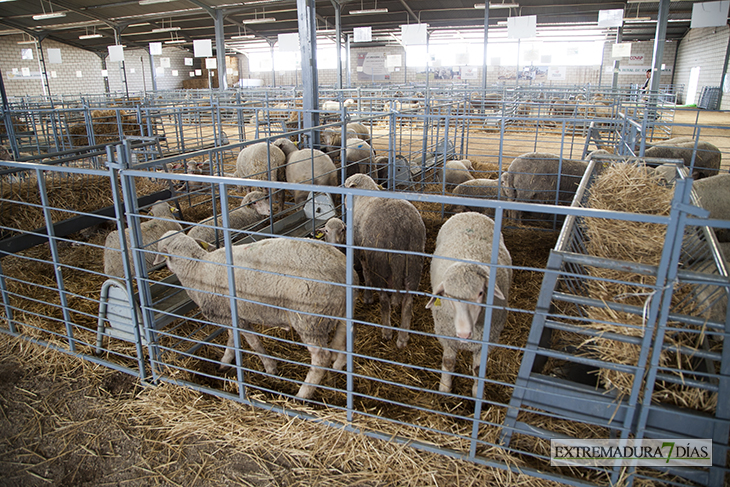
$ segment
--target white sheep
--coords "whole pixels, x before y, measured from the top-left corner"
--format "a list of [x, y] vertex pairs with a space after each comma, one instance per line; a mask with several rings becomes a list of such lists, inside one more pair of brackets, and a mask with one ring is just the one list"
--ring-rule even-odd
[[[457, 353], [460, 349], [472, 352], [472, 373], [477, 376], [482, 348], [480, 343], [468, 342], [464, 340], [482, 340], [486, 298], [490, 277], [490, 268], [485, 265], [491, 262], [494, 221], [480, 213], [468, 212], [452, 216], [439, 230], [431, 264], [431, 287], [434, 295], [426, 305], [432, 312], [436, 334], [454, 338], [437, 337], [443, 348], [442, 373], [439, 388], [440, 392], [450, 392]], [[491, 329], [488, 339], [491, 344], [497, 343], [506, 321], [507, 313], [506, 309], [512, 280], [511, 257], [500, 235], [497, 265], [501, 267], [491, 270], [497, 274], [494, 289], [494, 305], [499, 306], [492, 309]], [[475, 380], [471, 394], [476, 397], [478, 381]]]
[[[559, 156], [554, 154], [533, 152], [521, 155], [514, 159], [507, 170], [501, 176], [504, 194], [509, 200], [523, 202], [549, 204], [556, 204], [556, 196], [558, 204], [569, 205], [576, 191], [587, 166], [585, 162], [566, 159], [561, 160]], [[509, 217], [514, 219], [516, 223], [520, 222], [522, 215], [520, 211], [508, 211]], [[560, 184], [558, 189], [558, 179]]]
[[[289, 160], [286, 166], [286, 181], [290, 183], [304, 183], [322, 185], [337, 186], [338, 176], [336, 167], [328, 155], [317, 149], [303, 149], [290, 154]], [[308, 191], [294, 191], [294, 198], [297, 205], [307, 199]]]
[[[698, 141], [695, 148], [695, 140], [681, 142], [686, 138], [677, 138], [662, 142], [661, 145], [655, 145], [645, 150], [644, 157], [649, 158], [674, 159], [682, 159], [685, 165], [689, 168], [692, 162], [693, 153], [695, 156], [694, 164], [692, 167], [692, 177], [698, 179], [713, 176], [718, 174], [720, 168], [722, 155], [721, 151], [714, 145], [705, 141]], [[658, 164], [647, 163], [647, 165], [654, 166]]]
[[371, 166], [374, 152], [368, 143], [358, 138], [347, 139], [346, 148], [346, 157], [347, 161], [346, 168], [346, 173], [348, 177], [359, 172], [365, 174], [366, 174]]
[[453, 160], [447, 161], [444, 165], [442, 178], [446, 183], [448, 187], [455, 186], [475, 178], [468, 172], [473, 169], [472, 163], [467, 159], [463, 160]]
[[[353, 220], [354, 245], [366, 248], [355, 250], [355, 259], [361, 263], [365, 286], [379, 288], [381, 311], [382, 336], [386, 341], [391, 338], [391, 303], [396, 306], [401, 303], [401, 321], [397, 344], [399, 349], [407, 345], [412, 314], [413, 296], [411, 292], [418, 290], [424, 261], [423, 255], [405, 254], [398, 251], [406, 251], [420, 253], [424, 253], [426, 238], [426, 228], [420, 214], [413, 204], [405, 200], [363, 196], [354, 197]], [[356, 174], [346, 179], [345, 188], [378, 190], [377, 184], [366, 174]], [[372, 304], [372, 292], [364, 292], [364, 300], [366, 304]], [[382, 249], [397, 252], [385, 252], [374, 249]], [[389, 288], [395, 291], [384, 291]]]
[[[141, 223], [142, 242], [145, 249], [156, 242], [168, 231], [182, 232], [182, 227], [175, 219], [173, 211], [177, 211], [164, 202], [159, 202], [151, 207], [149, 214], [155, 218]], [[114, 230], [107, 235], [105, 243], [104, 256], [104, 271], [106, 275], [117, 277], [124, 277], [123, 255], [121, 251], [121, 244], [118, 230]], [[153, 253], [145, 252], [144, 259], [147, 269], [151, 266], [156, 257]], [[128, 227], [124, 232], [127, 248], [131, 249], [130, 230]], [[133, 261], [130, 261], [132, 275], [127, 277], [132, 278], [136, 275]]]
[[290, 155], [298, 150], [297, 145], [288, 138], [280, 138], [273, 141], [272, 144], [277, 147], [281, 149], [285, 156], [285, 160], [288, 162]]
[[[473, 179], [457, 185], [452, 195], [485, 199], [498, 199], [500, 194], [504, 194], [500, 185], [500, 180], [496, 179]], [[495, 209], [475, 206], [467, 208], [463, 206], [454, 205], [449, 210], [454, 213], [466, 211], [471, 211], [483, 213], [493, 218]]]
[[[725, 173], [701, 179], [693, 182], [693, 189], [699, 198], [702, 207], [710, 212], [709, 219], [730, 220], [730, 174]], [[730, 242], [730, 230], [717, 228], [715, 232], [719, 242]]]
[[[286, 158], [282, 150], [274, 145], [270, 145], [265, 142], [260, 142], [246, 147], [240, 152], [237, 158], [235, 177], [245, 178], [259, 180], [283, 181], [285, 177], [284, 172], [284, 166]], [[284, 191], [278, 191], [278, 208], [282, 211], [284, 200]], [[259, 189], [252, 186], [249, 191]], [[261, 189], [269, 194], [268, 188]]]
[[346, 240], [346, 228], [344, 223], [341, 219], [333, 217], [333, 218], [328, 219], [325, 225], [321, 230], [325, 241], [329, 243], [340, 244], [345, 244]]
[[[241, 230], [246, 228], [265, 217], [270, 215], [270, 209], [269, 200], [264, 192], [260, 191], [252, 191], [245, 196], [241, 201], [239, 207], [229, 212], [228, 217], [229, 228], [233, 230]], [[211, 243], [215, 242], [216, 234], [216, 227], [222, 227], [223, 223], [222, 216], [218, 214], [214, 222], [213, 216], [200, 221], [197, 225], [192, 227], [186, 234], [195, 239]], [[223, 233], [219, 230], [219, 238], [222, 243], [223, 240]]]
[[[327, 349], [330, 332], [336, 328], [335, 336], [329, 346], [333, 350], [344, 350], [346, 329], [342, 319], [346, 312], [346, 288], [340, 284], [346, 283], [346, 259], [342, 252], [331, 246], [318, 241], [271, 238], [232, 248], [239, 324], [242, 333], [253, 350], [259, 355], [268, 374], [277, 374], [276, 360], [269, 357], [257, 336], [250, 333], [252, 322], [271, 327], [294, 328], [311, 354], [312, 365], [296, 396], [305, 399], [311, 397], [332, 361], [331, 353]], [[168, 268], [175, 273], [191, 298], [199, 307], [207, 319], [228, 328], [228, 341], [221, 368], [234, 361], [234, 336], [228, 282], [228, 269], [226, 264], [226, 249], [219, 249], [209, 253], [202, 249], [196, 241], [187, 235], [168, 232], [160, 243], [158, 261], [167, 257]], [[345, 354], [339, 353], [333, 367], [339, 371], [345, 364]]]
[[[321, 110], [326, 111], [338, 111], [341, 109], [342, 103], [338, 101], [327, 100], [322, 103]], [[352, 99], [346, 99], [343, 104], [347, 108], [351, 108], [356, 106], [356, 102]]]

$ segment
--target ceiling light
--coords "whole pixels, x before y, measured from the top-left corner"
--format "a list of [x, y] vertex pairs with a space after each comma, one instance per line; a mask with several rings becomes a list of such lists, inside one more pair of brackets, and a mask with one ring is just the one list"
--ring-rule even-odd
[[234, 40], [243, 40], [256, 38], [254, 34], [246, 34], [244, 35], [240, 35], [232, 36], [231, 39]]
[[389, 9], [385, 8], [373, 8], [375, 9], [355, 10], [350, 10], [349, 13], [351, 15], [361, 15], [372, 14], [387, 13]]
[[163, 33], [168, 32], [177, 31], [181, 30], [181, 27], [177, 26], [178, 27], [168, 27], [156, 28], [151, 31], [153, 33]]
[[506, 3], [493, 3], [489, 2], [489, 8], [492, 9], [498, 9], [515, 8], [519, 8], [519, 4], [514, 2]]
[[39, 21], [40, 20], [45, 20], [49, 19], [65, 17], [66, 16], [66, 12], [51, 12], [49, 13], [48, 13], [33, 15], [33, 20]]
[[90, 34], [82, 35], [78, 37], [80, 40], [84, 40], [89, 39], [99, 38], [103, 37], [102, 34], [94, 33], [96, 34]]
[[626, 23], [632, 23], [651, 22], [654, 20], [650, 17], [636, 17], [632, 18], [625, 18], [624, 21]]
[[32, 40], [28, 40], [18, 41], [17, 44], [19, 45], [36, 44], [37, 41], [34, 39]]
[[276, 22], [276, 18], [270, 17], [259, 17], [261, 18], [247, 19], [242, 20], [243, 25], [244, 24], [254, 24], [267, 23]]
[[477, 9], [485, 9], [485, 4], [483, 3], [479, 3], [481, 4], [474, 4], [474, 8]]
[[187, 41], [183, 39], [177, 39], [173, 40], [170, 40], [164, 41], [164, 44], [179, 44], [186, 43]]
[[168, 3], [176, 0], [139, 0], [139, 5], [149, 5], [163, 3]]

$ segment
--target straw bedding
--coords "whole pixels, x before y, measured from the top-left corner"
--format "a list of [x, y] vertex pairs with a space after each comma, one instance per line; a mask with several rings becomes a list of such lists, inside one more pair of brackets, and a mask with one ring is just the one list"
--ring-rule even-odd
[[[645, 214], [668, 215], [674, 189], [659, 184], [652, 172], [648, 172], [643, 165], [618, 164], [610, 167], [598, 178], [590, 189], [588, 206], [593, 208]], [[666, 229], [664, 225], [592, 218], [586, 218], [585, 225], [587, 240], [587, 252], [591, 255], [641, 264], [658, 265], [662, 254]], [[613, 301], [643, 307], [647, 299], [647, 286], [655, 283], [655, 277], [587, 266], [588, 275], [602, 280], [585, 280], [588, 296], [606, 301]], [[586, 310], [592, 327], [602, 331], [640, 337], [644, 335], [643, 316], [600, 308], [592, 307]], [[693, 388], [673, 385], [659, 381], [656, 388], [655, 399], [672, 404], [708, 412], [714, 411], [716, 395]], [[604, 361], [623, 364], [637, 365], [640, 347], [609, 339], [597, 338], [581, 344], [588, 355], [596, 354]], [[618, 392], [620, 396], [629, 394], [633, 383], [633, 375], [601, 368], [597, 374], [604, 388]], [[663, 352], [659, 364], [690, 372], [693, 368], [691, 357]], [[677, 334], [673, 339], [676, 343], [696, 350], [702, 345], [697, 342], [698, 334]], [[675, 289], [672, 301], [674, 306], [690, 291], [686, 287]]]
[[[0, 416], [0, 427], [9, 447], [0, 454], [12, 478], [33, 478], [46, 485], [125, 483], [177, 485], [220, 485], [226, 481], [250, 485], [515, 485], [552, 485], [545, 481], [435, 455], [256, 410], [168, 384], [144, 389], [122, 373], [4, 337], [0, 338], [0, 371], [24, 368], [33, 379], [15, 377], [25, 391], [18, 399], [6, 399], [8, 393], [0, 385], [0, 398], [17, 409], [19, 417], [8, 423]], [[429, 432], [431, 428], [469, 437], [471, 423], [415, 408], [420, 407], [467, 417], [474, 414], [473, 402], [450, 399], [409, 387], [437, 390], [442, 348], [432, 336], [431, 312], [425, 309], [427, 296], [415, 297], [411, 344], [403, 352], [396, 349], [394, 340], [383, 344], [378, 328], [359, 325], [355, 350], [364, 357], [355, 359], [355, 370], [362, 376], [355, 379], [355, 425], [463, 451], [469, 444], [458, 437]], [[14, 305], [28, 310], [16, 316], [24, 336], [44, 339], [66, 348], [65, 331], [51, 264], [10, 256], [3, 259], [3, 273], [21, 280], [9, 280]], [[525, 346], [546, 260], [557, 234], [539, 229], [519, 228], [506, 230], [504, 236], [515, 266], [508, 321], [501, 342], [516, 347]], [[71, 298], [73, 328], [79, 351], [89, 354], [94, 343], [99, 290], [103, 281], [101, 257], [105, 231], [60, 247], [61, 261], [78, 269], [63, 268], [66, 288]], [[278, 378], [265, 377], [258, 357], [244, 352], [243, 362], [253, 397], [316, 414], [320, 418], [346, 422], [344, 412], [322, 406], [307, 406], [283, 399], [276, 392], [295, 394], [299, 384], [281, 378], [303, 380], [308, 367], [280, 360]], [[237, 394], [233, 373], [221, 374], [216, 371], [225, 341], [224, 334], [189, 358], [168, 350], [162, 358], [168, 366], [164, 375]], [[499, 348], [490, 354], [487, 376], [506, 385], [488, 384], [484, 396], [497, 403], [508, 403], [521, 358], [519, 351]], [[309, 354], [294, 334], [280, 329], [266, 329], [265, 347], [271, 355], [307, 365]], [[479, 436], [482, 441], [496, 443], [505, 407], [484, 405]], [[441, 204], [416, 203], [428, 230], [426, 252], [432, 254], [441, 219]], [[498, 448], [480, 444], [477, 453], [512, 465], [551, 468], [533, 457], [507, 454]], [[114, 339], [103, 358], [130, 367], [136, 367], [134, 345]], [[355, 319], [379, 323], [379, 305], [365, 306], [357, 300]], [[324, 405], [345, 406], [345, 394], [322, 388], [317, 397]], [[514, 447], [543, 454], [546, 447], [534, 438], [517, 435]], [[209, 204], [192, 207], [182, 199], [185, 220], [197, 221], [210, 211]], [[47, 244], [22, 252], [25, 257], [51, 260]], [[198, 325], [194, 319], [176, 324], [176, 336], [191, 335]], [[72, 203], [77, 210], [87, 211], [106, 204], [94, 198]], [[345, 376], [331, 372], [323, 386], [345, 389]], [[24, 229], [44, 226], [40, 215], [10, 224]], [[469, 395], [472, 379], [455, 377], [453, 390]], [[469, 376], [470, 355], [460, 354], [456, 372]], [[579, 425], [568, 423], [549, 427], [570, 434]], [[430, 291], [427, 261], [419, 290]], [[176, 337], [161, 337], [161, 345], [175, 348]], [[208, 325], [193, 336], [200, 339], [215, 328]], [[419, 428], [395, 424], [384, 419], [415, 423]], [[27, 435], [15, 430], [17, 422], [26, 423]], [[605, 477], [591, 472], [591, 479], [605, 484]], [[47, 431], [44, 442], [32, 431]], [[158, 280], [168, 272], [163, 269], [151, 277]], [[601, 432], [585, 431], [582, 436], [598, 436]], [[46, 397], [41, 403], [34, 398], [43, 393]]]

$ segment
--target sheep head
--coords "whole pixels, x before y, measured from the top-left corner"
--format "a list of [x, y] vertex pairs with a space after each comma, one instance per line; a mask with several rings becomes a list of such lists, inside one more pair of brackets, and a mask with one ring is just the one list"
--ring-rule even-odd
[[[444, 276], [443, 281], [439, 283], [433, 291], [433, 295], [425, 307], [429, 309], [435, 306], [444, 306], [453, 317], [456, 336], [461, 339], [480, 338], [472, 336], [481, 314], [485, 300], [490, 275], [489, 268], [480, 265], [458, 262], [450, 266]], [[495, 286], [494, 297], [506, 301], [499, 287]], [[442, 300], [436, 296], [451, 298]]]

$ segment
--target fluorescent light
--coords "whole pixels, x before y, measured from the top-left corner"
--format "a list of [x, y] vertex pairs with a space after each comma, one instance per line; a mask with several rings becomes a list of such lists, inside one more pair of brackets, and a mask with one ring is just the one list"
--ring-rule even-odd
[[262, 17], [258, 18], [241, 20], [243, 24], [252, 24], [267, 23], [276, 22], [276, 18], [270, 17]]
[[164, 44], [179, 44], [186, 43], [187, 41], [183, 39], [179, 39], [175, 40], [169, 40], [164, 42]]
[[351, 15], [363, 15], [370, 14], [387, 13], [389, 9], [385, 8], [373, 8], [375, 9], [355, 10], [350, 10], [349, 13]]
[[20, 45], [36, 44], [37, 41], [35, 40], [24, 40], [22, 41], [18, 41], [17, 44]]
[[168, 3], [173, 1], [175, 0], [139, 0], [139, 5], [149, 5], [163, 3]]
[[624, 22], [627, 23], [638, 23], [647, 22], [651, 22], [654, 20], [650, 17], [635, 17], [633, 18], [624, 18]]
[[37, 21], [39, 20], [43, 20], [57, 18], [65, 17], [66, 16], [66, 12], [51, 12], [49, 13], [48, 13], [33, 15], [33, 19]]
[[514, 2], [508, 3], [491, 3], [490, 1], [489, 8], [492, 9], [496, 9], [515, 8], [519, 8], [519, 4]]
[[88, 34], [79, 36], [80, 41], [81, 40], [90, 39], [99, 38], [103, 37], [102, 34], [94, 33], [96, 34]]
[[479, 3], [481, 4], [474, 4], [474, 8], [477, 9], [485, 9], [485, 4], [483, 3]]
[[255, 35], [251, 34], [248, 34], [244, 35], [240, 35], [232, 36], [231, 39], [234, 40], [240, 40], [251, 39], [255, 38]]
[[181, 30], [181, 27], [177, 26], [178, 27], [170, 27], [156, 28], [151, 31], [153, 33], [161, 33], [168, 32], [177, 31]]
[[269, 4], [282, 2], [284, 0], [253, 0], [251, 1], [247, 1], [243, 2], [245, 6], [246, 5], [256, 5]]

